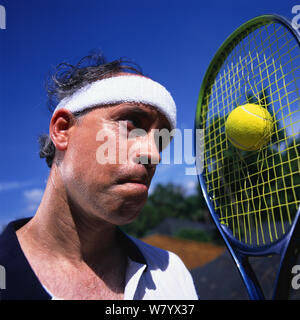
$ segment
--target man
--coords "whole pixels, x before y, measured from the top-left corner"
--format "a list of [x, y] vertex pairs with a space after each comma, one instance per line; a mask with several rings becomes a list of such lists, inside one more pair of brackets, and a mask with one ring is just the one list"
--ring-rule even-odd
[[[170, 94], [163, 86], [145, 77], [137, 70], [118, 61], [107, 63], [98, 56], [97, 61], [86, 59], [62, 72], [56, 74], [50, 87], [50, 101], [58, 100], [58, 104], [53, 112], [49, 128], [49, 138], [43, 137], [40, 155], [45, 158], [51, 170], [42, 200], [33, 218], [16, 221], [9, 224], [0, 237], [0, 263], [6, 270], [6, 289], [1, 291], [3, 299], [198, 299], [190, 273], [175, 254], [151, 246], [124, 234], [118, 227], [129, 223], [135, 219], [146, 202], [150, 183], [160, 159], [160, 150], [155, 137], [155, 130], [166, 128], [170, 130], [176, 126], [176, 107]], [[136, 129], [140, 129], [143, 134], [130, 135]], [[84, 67], [86, 60], [90, 64]]]

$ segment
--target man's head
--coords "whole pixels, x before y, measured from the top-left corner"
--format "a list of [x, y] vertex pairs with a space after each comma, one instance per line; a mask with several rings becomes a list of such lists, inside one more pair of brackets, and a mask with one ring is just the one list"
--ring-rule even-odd
[[[145, 203], [147, 198], [149, 186], [155, 171], [156, 165], [160, 160], [160, 150], [154, 135], [156, 130], [173, 128], [175, 118], [164, 109], [164, 101], [153, 96], [165, 93], [163, 87], [149, 79], [145, 78], [136, 69], [129, 69], [135, 73], [130, 75], [120, 61], [109, 64], [101, 64], [85, 67], [73, 67], [71, 73], [64, 73], [52, 88], [52, 94], [55, 90], [59, 103], [54, 112], [50, 124], [50, 134], [51, 142], [44, 140], [52, 152], [51, 159], [48, 153], [47, 164], [59, 172], [67, 195], [71, 205], [76, 209], [114, 224], [122, 225], [130, 222], [135, 218]], [[110, 152], [115, 154], [116, 163], [101, 163], [101, 157], [105, 157]], [[142, 134], [130, 135], [137, 129], [141, 130]], [[119, 161], [121, 154], [125, 155], [126, 161]], [[137, 88], [133, 90], [129, 83], [136, 83]], [[118, 93], [122, 91], [125, 99], [121, 99]], [[62, 85], [63, 81], [67, 81], [69, 85]], [[79, 77], [83, 78], [80, 84]]]
[[[130, 72], [134, 74], [143, 75], [141, 69], [133, 63], [123, 59], [116, 60], [108, 63], [102, 54], [96, 52], [81, 59], [75, 66], [68, 63], [60, 63], [51, 74], [47, 82], [48, 104], [48, 108], [51, 114], [52, 114], [60, 102], [88, 84], [96, 81], [102, 79], [116, 75], [122, 72]], [[55, 147], [49, 135], [44, 134], [39, 137], [40, 150], [39, 154], [41, 158], [45, 158], [47, 165], [51, 168], [54, 159], [55, 151]], [[74, 120], [75, 122], [90, 110], [85, 110], [83, 111], [73, 113]]]

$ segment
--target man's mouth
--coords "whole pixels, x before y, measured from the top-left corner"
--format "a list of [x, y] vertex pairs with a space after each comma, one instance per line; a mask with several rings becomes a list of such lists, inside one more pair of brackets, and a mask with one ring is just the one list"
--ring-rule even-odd
[[122, 181], [121, 184], [130, 183], [134, 184], [138, 184], [145, 185], [147, 187], [148, 187], [147, 183], [145, 181], [134, 179], [130, 180]]
[[136, 179], [131, 179], [133, 180], [128, 180], [129, 183], [135, 183], [142, 184], [147, 186], [147, 184], [144, 180]]
[[142, 185], [147, 187], [147, 190], [149, 186], [147, 180], [148, 179], [138, 178], [126, 178], [119, 181], [120, 184], [137, 184]]

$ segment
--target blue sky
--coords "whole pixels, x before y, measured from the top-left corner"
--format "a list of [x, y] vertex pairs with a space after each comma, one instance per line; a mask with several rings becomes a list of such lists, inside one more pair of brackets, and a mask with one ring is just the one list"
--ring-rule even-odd
[[[50, 114], [46, 107], [45, 78], [50, 69], [62, 61], [76, 62], [93, 49], [101, 49], [109, 61], [124, 56], [129, 58], [141, 66], [145, 74], [166, 86], [173, 96], [178, 108], [178, 128], [193, 129], [198, 94], [204, 74], [215, 52], [229, 34], [246, 21], [261, 14], [276, 13], [292, 19], [292, 8], [298, 2], [286, 0], [235, 1], [165, 0], [122, 0], [0, 0], [0, 4], [6, 8], [6, 30], [0, 30], [0, 142], [1, 151], [0, 190], [0, 224], [15, 218], [33, 215], [43, 193], [49, 172], [48, 168], [43, 160], [39, 159], [37, 141], [39, 134], [48, 132]], [[172, 182], [183, 184], [190, 192], [197, 182], [196, 176], [185, 176], [185, 165], [160, 165], [152, 184]]]

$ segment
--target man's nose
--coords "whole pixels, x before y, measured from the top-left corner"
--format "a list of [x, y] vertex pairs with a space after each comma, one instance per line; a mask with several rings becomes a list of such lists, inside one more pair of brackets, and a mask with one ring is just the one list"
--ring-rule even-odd
[[150, 133], [149, 134], [142, 137], [139, 137], [138, 145], [139, 145], [134, 162], [142, 164], [155, 165], [159, 164], [161, 160], [161, 156], [159, 151], [159, 147], [156, 142], [154, 136], [154, 134]]

